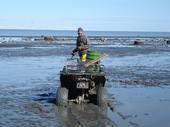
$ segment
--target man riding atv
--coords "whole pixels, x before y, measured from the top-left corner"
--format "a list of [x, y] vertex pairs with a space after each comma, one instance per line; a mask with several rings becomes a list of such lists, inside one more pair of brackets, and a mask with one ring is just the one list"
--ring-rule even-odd
[[80, 59], [81, 62], [85, 62], [87, 57], [87, 50], [89, 47], [89, 39], [85, 36], [84, 31], [81, 27], [77, 29], [78, 36], [76, 42], [76, 48], [72, 51], [71, 55], [72, 54], [73, 57], [77, 51], [78, 52]]
[[56, 104], [60, 106], [63, 106], [68, 104], [68, 102], [75, 102], [79, 104], [83, 103], [92, 102], [100, 106], [104, 104], [105, 104], [105, 89], [104, 89], [106, 78], [105, 80], [105, 76], [104, 65], [100, 64], [100, 62], [99, 62], [106, 54], [101, 53], [97, 51], [87, 50], [89, 47], [89, 42], [87, 37], [86, 37], [82, 28], [78, 28], [78, 35], [76, 44], [76, 48], [72, 51], [72, 55], [73, 57], [77, 51], [78, 53], [80, 58], [80, 62], [76, 58], [76, 63], [72, 64], [69, 64], [69, 60], [71, 62], [75, 59], [67, 59], [67, 61], [65, 65], [61, 71], [60, 72], [60, 83], [61, 83], [57, 90], [56, 97]]

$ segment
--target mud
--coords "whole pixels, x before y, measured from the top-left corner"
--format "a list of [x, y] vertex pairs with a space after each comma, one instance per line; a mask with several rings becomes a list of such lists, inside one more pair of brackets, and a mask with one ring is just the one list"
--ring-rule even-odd
[[170, 101], [170, 48], [162, 44], [162, 42], [152, 43], [150, 42], [141, 46], [135, 46], [130, 44], [108, 45], [92, 45], [93, 49], [108, 53], [110, 55], [101, 62], [105, 65], [107, 82], [106, 85], [108, 97], [106, 101], [106, 105], [102, 107], [99, 107], [92, 103], [81, 105], [71, 103], [66, 107], [58, 107], [55, 103], [55, 95], [57, 87], [60, 85], [59, 76], [59, 72], [62, 68], [66, 59], [74, 47], [72, 44], [61, 44], [50, 46], [44, 46], [22, 47], [6, 47], [0, 48], [0, 110], [0, 126], [5, 127], [16, 127], [20, 126], [29, 127], [45, 127], [49, 126], [62, 127], [126, 127], [151, 127], [170, 126], [169, 118], [170, 107], [169, 109]]
[[61, 121], [63, 126], [72, 126], [74, 125], [76, 127], [93, 127], [98, 126], [96, 127], [110, 126], [115, 127], [117, 126], [116, 123], [109, 118], [107, 116], [107, 107], [99, 107], [95, 105], [91, 104], [82, 105], [72, 104], [67, 108], [63, 107], [56, 107], [56, 110], [55, 110], [57, 114], [56, 115]]

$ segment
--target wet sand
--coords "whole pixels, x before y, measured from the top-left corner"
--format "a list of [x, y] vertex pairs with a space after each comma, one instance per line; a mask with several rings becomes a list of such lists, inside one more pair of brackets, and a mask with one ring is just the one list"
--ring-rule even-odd
[[108, 98], [106, 101], [108, 106], [100, 107], [93, 104], [77, 105], [71, 103], [66, 107], [59, 107], [55, 105], [55, 95], [57, 87], [60, 85], [59, 76], [59, 72], [62, 68], [64, 62], [74, 47], [74, 45], [68, 45], [64, 44], [49, 46], [42, 46], [40, 45], [28, 48], [22, 47], [17, 47], [13, 48], [7, 47], [0, 48], [0, 92], [1, 90], [0, 99], [0, 126], [11, 127], [20, 126], [31, 127], [35, 126], [40, 127], [52, 126], [63, 127], [68, 127], [72, 126], [79, 127], [149, 127], [170, 126], [169, 118], [170, 107], [169, 109], [170, 101], [170, 48], [164, 45], [157, 43], [147, 44], [140, 46], [135, 46], [130, 44], [116, 45], [92, 45], [93, 49], [108, 53], [110, 55], [101, 62], [105, 65], [107, 79], [106, 86]]

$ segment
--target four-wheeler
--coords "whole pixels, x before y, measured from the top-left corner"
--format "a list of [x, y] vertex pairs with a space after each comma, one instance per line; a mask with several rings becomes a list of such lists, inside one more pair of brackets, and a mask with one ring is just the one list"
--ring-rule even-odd
[[89, 51], [87, 55], [88, 55], [87, 60], [86, 62], [80, 62], [78, 58], [73, 58], [67, 59], [67, 61], [61, 72], [60, 70], [60, 81], [61, 83], [60, 88], [59, 86], [57, 90], [56, 101], [57, 105], [64, 106], [62, 105], [67, 105], [69, 101], [75, 102], [79, 104], [81, 103], [88, 102], [92, 102], [100, 106], [104, 104], [105, 102], [105, 87], [104, 89], [106, 79], [105, 78], [104, 65], [101, 65], [100, 62], [101, 59], [106, 56], [106, 54], [102, 54], [96, 51]]

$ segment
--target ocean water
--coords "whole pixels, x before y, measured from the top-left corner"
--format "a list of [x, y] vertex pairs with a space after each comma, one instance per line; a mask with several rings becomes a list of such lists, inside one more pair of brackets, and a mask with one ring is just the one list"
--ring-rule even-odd
[[[60, 36], [76, 36], [77, 34], [76, 30], [26, 30], [22, 29], [24, 30], [12, 29], [0, 29], [0, 36], [39, 36], [43, 35]], [[170, 37], [170, 32], [144, 32], [130, 31], [132, 32], [128, 31], [87, 31], [89, 30], [85, 31], [85, 33], [89, 36], [112, 36], [129, 37]]]

